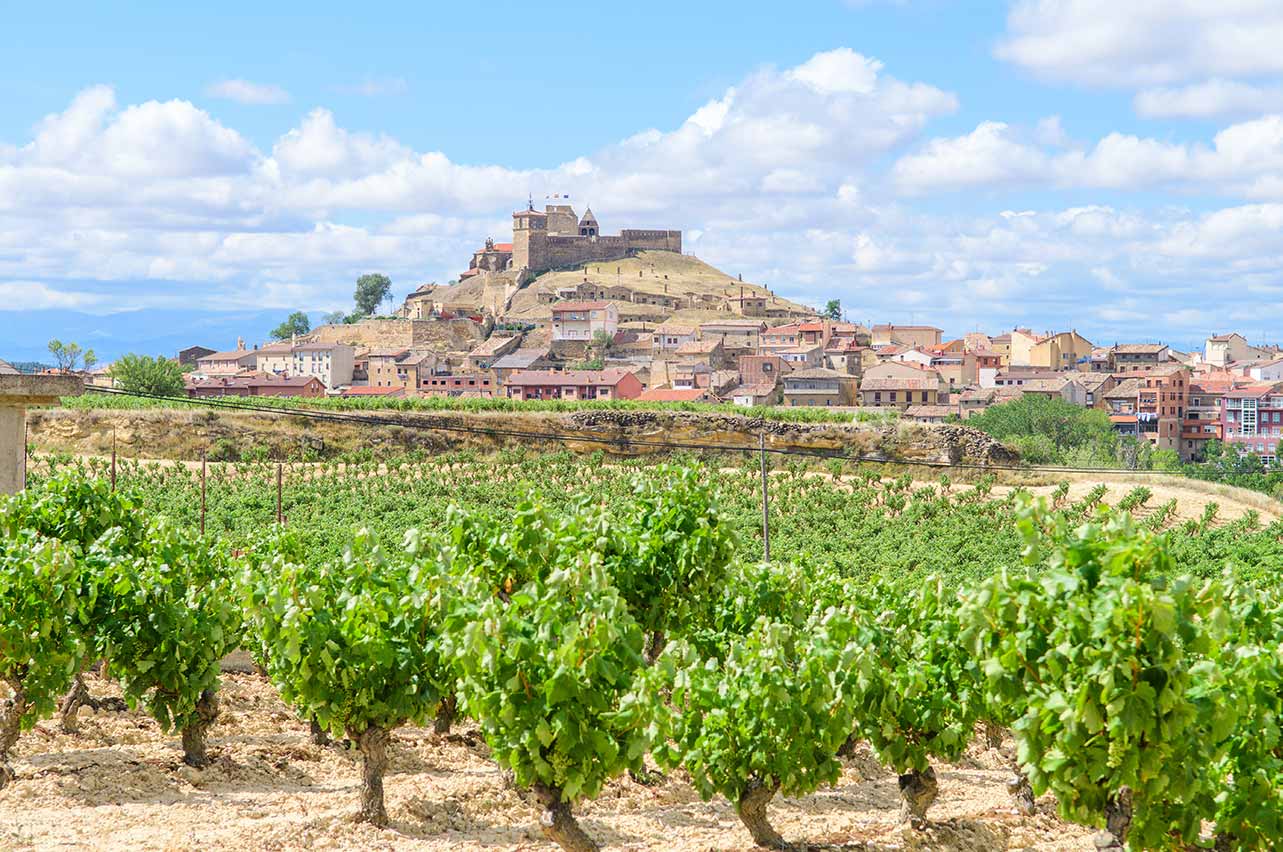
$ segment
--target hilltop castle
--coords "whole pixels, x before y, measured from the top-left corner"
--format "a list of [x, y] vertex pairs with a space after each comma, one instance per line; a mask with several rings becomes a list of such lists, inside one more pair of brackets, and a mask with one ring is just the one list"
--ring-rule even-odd
[[569, 204], [549, 204], [543, 212], [535, 210], [531, 201], [526, 209], [513, 213], [513, 235], [511, 244], [496, 244], [490, 240], [474, 254], [468, 270], [461, 279], [481, 272], [524, 271], [534, 275], [553, 269], [571, 267], [589, 262], [620, 259], [642, 250], [682, 251], [682, 233], [678, 230], [650, 230], [622, 229], [619, 235], [603, 235], [590, 207], [580, 219]]

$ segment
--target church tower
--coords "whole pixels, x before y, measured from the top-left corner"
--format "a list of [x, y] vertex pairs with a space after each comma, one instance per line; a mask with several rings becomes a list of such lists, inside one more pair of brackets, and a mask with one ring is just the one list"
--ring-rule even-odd
[[587, 207], [583, 216], [579, 223], [579, 236], [594, 237], [599, 235], [600, 231], [598, 223], [590, 207]]
[[546, 264], [547, 214], [533, 209], [533, 204], [529, 203], [527, 209], [513, 213], [513, 243], [512, 266], [515, 270], [530, 269], [537, 272], [543, 270]]

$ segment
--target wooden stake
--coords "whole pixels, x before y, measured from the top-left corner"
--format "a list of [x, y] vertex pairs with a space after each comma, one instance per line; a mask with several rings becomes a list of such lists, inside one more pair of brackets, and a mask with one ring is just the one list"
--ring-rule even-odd
[[111, 491], [114, 492], [116, 488], [117, 468], [117, 453], [116, 430], [113, 426], [113, 437], [111, 463], [110, 479]]
[[769, 563], [770, 557], [769, 500], [767, 466], [765, 447], [765, 434], [763, 430], [759, 435], [760, 462], [762, 497], [763, 548], [763, 561]]
[[202, 450], [201, 488], [200, 534], [204, 537], [206, 526], [206, 511], [207, 465], [207, 454]]
[[283, 473], [281, 463], [278, 462], [277, 467], [277, 525], [283, 525], [282, 494]]

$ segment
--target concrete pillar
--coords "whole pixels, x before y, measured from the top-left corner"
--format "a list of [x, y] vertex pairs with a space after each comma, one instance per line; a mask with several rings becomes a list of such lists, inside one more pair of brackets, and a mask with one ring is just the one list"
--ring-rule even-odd
[[11, 494], [23, 489], [25, 483], [25, 408], [18, 406], [2, 406], [0, 410], [0, 494]]
[[82, 394], [84, 389], [82, 380], [76, 376], [46, 375], [24, 375], [11, 372], [0, 372], [0, 493], [15, 493], [25, 488], [26, 460], [26, 408], [32, 405], [56, 405], [62, 397]]

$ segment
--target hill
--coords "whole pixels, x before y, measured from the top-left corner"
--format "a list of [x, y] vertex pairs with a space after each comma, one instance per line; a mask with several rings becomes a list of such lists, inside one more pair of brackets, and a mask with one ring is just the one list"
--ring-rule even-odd
[[[606, 298], [617, 305], [621, 323], [654, 323], [672, 319], [693, 324], [740, 316], [727, 310], [725, 299], [740, 296], [765, 298], [768, 322], [785, 321], [791, 317], [814, 316], [814, 309], [778, 296], [764, 286], [742, 281], [693, 256], [664, 251], [642, 251], [631, 257], [601, 262], [593, 262], [543, 273], [512, 294], [500, 319], [512, 322], [548, 322], [551, 317], [551, 306], [561, 290], [577, 287], [586, 290], [615, 289]], [[459, 284], [434, 290], [432, 298], [448, 306], [473, 308], [480, 311], [485, 304], [485, 278], [501, 286], [516, 280], [515, 273], [507, 272], [476, 276]]]

